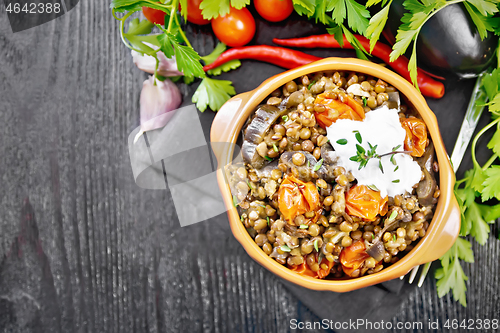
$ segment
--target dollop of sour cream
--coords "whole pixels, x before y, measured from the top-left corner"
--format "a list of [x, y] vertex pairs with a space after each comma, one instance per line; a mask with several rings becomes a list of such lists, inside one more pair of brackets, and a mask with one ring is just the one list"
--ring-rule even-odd
[[[408, 154], [400, 153], [392, 155], [369, 159], [366, 165], [360, 169], [360, 163], [349, 158], [357, 155], [357, 144], [363, 147], [366, 152], [371, 151], [370, 145], [375, 148], [376, 154], [381, 155], [395, 151], [403, 151], [406, 132], [402, 127], [399, 118], [398, 111], [385, 106], [366, 113], [364, 121], [356, 121], [344, 119], [340, 119], [327, 128], [327, 136], [338, 158], [337, 163], [353, 174], [359, 184], [378, 189], [382, 197], [388, 195], [393, 197], [398, 194], [411, 193], [414, 185], [420, 181], [422, 171], [417, 162]], [[380, 161], [382, 169], [378, 166]]]

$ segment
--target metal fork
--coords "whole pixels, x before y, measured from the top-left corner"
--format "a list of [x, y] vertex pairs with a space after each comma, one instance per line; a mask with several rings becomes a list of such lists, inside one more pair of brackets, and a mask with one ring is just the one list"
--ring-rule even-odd
[[[484, 105], [487, 101], [487, 97], [485, 91], [481, 87], [482, 80], [486, 72], [482, 72], [478, 77], [471, 95], [470, 101], [468, 105], [467, 110], [450, 159], [454, 172], [457, 171], [463, 158], [483, 111], [485, 107]], [[418, 287], [422, 286], [432, 262], [428, 262], [423, 267], [418, 283]], [[409, 284], [413, 283], [420, 266], [416, 266], [410, 271]], [[478, 101], [481, 101], [485, 103], [475, 103]], [[399, 278], [402, 279], [406, 276], [404, 275]]]

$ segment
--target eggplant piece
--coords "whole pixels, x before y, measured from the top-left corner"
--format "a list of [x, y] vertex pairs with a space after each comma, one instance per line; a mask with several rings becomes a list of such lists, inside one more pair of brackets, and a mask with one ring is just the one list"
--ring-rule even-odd
[[265, 135], [270, 129], [277, 119], [285, 113], [287, 109], [280, 109], [274, 106], [266, 105], [260, 105], [256, 111], [253, 118], [249, 123], [244, 132], [244, 138], [242, 146], [242, 156], [245, 162], [251, 164], [256, 169], [260, 169], [266, 164], [266, 160], [256, 152], [257, 145], [263, 141]]
[[335, 152], [333, 148], [329, 142], [327, 142], [327, 143], [321, 146], [321, 157], [323, 160], [325, 164], [334, 165], [338, 164], [337, 163], [338, 157]]
[[379, 261], [383, 260], [384, 256], [385, 250], [383, 243], [379, 238], [376, 242], [367, 248], [366, 253], [372, 257], [377, 261]]
[[369, 246], [367, 248], [366, 252], [377, 261], [381, 261], [384, 258], [385, 248], [381, 239], [383, 234], [392, 227], [397, 225], [396, 220], [396, 219], [393, 220], [388, 222], [384, 227], [377, 235], [374, 240], [372, 244], [368, 242]]
[[417, 159], [417, 162], [420, 166], [424, 174], [424, 179], [420, 181], [416, 190], [418, 200], [422, 205], [426, 206], [434, 204], [437, 202], [437, 199], [433, 197], [436, 187], [436, 181], [432, 167], [434, 160], [434, 147], [432, 143], [430, 143], [425, 152], [423, 156]]
[[325, 168], [326, 172], [324, 173], [322, 178], [323, 178], [328, 182], [334, 182], [335, 180], [334, 170], [337, 165], [338, 157], [333, 149], [333, 148], [329, 142], [328, 142], [322, 146], [321, 147], [321, 157], [323, 160], [323, 165], [321, 165]]
[[250, 164], [257, 170], [261, 168], [265, 165], [266, 161], [265, 159], [258, 154], [256, 150], [257, 144], [244, 140], [242, 145], [241, 152], [244, 162]]
[[[282, 154], [280, 158], [280, 163], [284, 164], [289, 168], [293, 167], [297, 169], [299, 179], [303, 181], [311, 181], [318, 178], [326, 179], [328, 172], [323, 163], [317, 171], [314, 171], [314, 168], [317, 162], [316, 158], [308, 152], [302, 151], [287, 151]], [[306, 162], [301, 166], [297, 166], [293, 163], [292, 158], [295, 153], [302, 153], [306, 158]]]
[[[475, 77], [489, 66], [495, 57], [498, 38], [491, 33], [482, 41], [476, 27], [465, 7], [461, 4], [454, 4], [446, 7], [438, 12], [423, 25], [417, 41], [417, 54], [418, 64], [424, 69], [452, 72], [462, 78]], [[390, 42], [394, 42], [398, 27], [401, 23], [400, 19], [406, 11], [403, 6], [404, 0], [394, 0], [389, 11], [388, 28], [385, 32]]]
[[244, 139], [253, 143], [258, 144], [263, 141], [265, 135], [269, 130], [273, 123], [282, 115], [286, 112], [286, 109], [281, 110], [275, 106], [267, 105], [260, 105], [256, 111], [252, 119], [245, 130], [244, 135]]
[[255, 171], [259, 179], [265, 178], [269, 178], [271, 177], [271, 173], [274, 169], [278, 169], [278, 160], [273, 160], [273, 161], [267, 164], [266, 166], [259, 169], [255, 169]]

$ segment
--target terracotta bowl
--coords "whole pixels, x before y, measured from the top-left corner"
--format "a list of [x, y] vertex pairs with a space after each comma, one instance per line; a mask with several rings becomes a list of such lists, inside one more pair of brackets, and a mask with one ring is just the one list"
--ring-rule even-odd
[[337, 280], [323, 280], [297, 274], [266, 255], [250, 236], [241, 222], [237, 211], [233, 204], [230, 189], [220, 168], [231, 163], [234, 149], [232, 145], [221, 145], [222, 148], [214, 149], [219, 164], [218, 177], [218, 184], [228, 211], [229, 221], [233, 234], [250, 256], [260, 264], [280, 277], [304, 287], [316, 290], [328, 290], [338, 292], [346, 292], [394, 279], [406, 274], [414, 267], [438, 259], [452, 246], [458, 235], [460, 227], [460, 212], [453, 190], [455, 179], [439, 130], [436, 118], [423, 97], [408, 81], [386, 68], [367, 61], [349, 58], [328, 58], [277, 75], [266, 80], [254, 90], [234, 96], [218, 111], [211, 129], [211, 142], [236, 143], [245, 122], [258, 105], [277, 88], [305, 74], [331, 70], [352, 71], [364, 73], [381, 79], [392, 85], [402, 93], [416, 109], [426, 123], [435, 148], [440, 170], [439, 177], [440, 195], [433, 218], [425, 235], [414, 248], [396, 263], [376, 273], [357, 278]]

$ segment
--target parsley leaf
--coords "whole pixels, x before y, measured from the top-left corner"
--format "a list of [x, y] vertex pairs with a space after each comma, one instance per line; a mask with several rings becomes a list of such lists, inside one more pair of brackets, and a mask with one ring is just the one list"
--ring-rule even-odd
[[241, 66], [241, 64], [240, 60], [236, 59], [228, 61], [220, 66], [210, 70], [209, 69], [207, 73], [214, 76], [220, 75], [223, 72], [227, 72], [231, 70], [235, 69]]
[[161, 50], [167, 58], [171, 58], [175, 54], [177, 66], [178, 70], [184, 73], [185, 76], [193, 76], [202, 78], [206, 76], [200, 61], [200, 56], [192, 47], [188, 46], [182, 45], [177, 41], [175, 36], [158, 26], [164, 31], [164, 34], [157, 36], [158, 42], [159, 40]]
[[489, 100], [493, 100], [499, 92], [500, 82], [500, 69], [497, 68], [490, 73], [486, 74], [482, 80], [482, 84], [488, 96]]
[[481, 199], [482, 198], [483, 202], [488, 200], [494, 197], [500, 200], [500, 165], [494, 165], [487, 168], [484, 172], [486, 178], [484, 182], [483, 181], [484, 189], [481, 191], [482, 193]]
[[467, 0], [467, 2], [471, 4], [479, 11], [481, 15], [485, 16], [492, 15], [498, 12], [497, 4], [494, 3], [489, 1], [483, 0]]
[[343, 47], [344, 44], [343, 37], [342, 27], [335, 25], [335, 26], [327, 28], [327, 32], [332, 35], [334, 35], [335, 40], [338, 42], [341, 47]]
[[305, 15], [309, 17], [311, 17], [315, 12], [316, 5], [316, 1], [314, 0], [292, 0], [294, 7], [295, 11], [300, 15]]
[[[372, 52], [384, 28], [388, 18], [389, 10], [392, 0], [390, 0], [388, 4], [377, 13], [370, 19], [369, 24], [366, 30], [366, 35], [370, 40], [370, 52]], [[366, 6], [370, 6], [370, 1], [374, 1], [369, 0]]]
[[483, 218], [481, 211], [477, 203], [474, 203], [466, 209], [465, 214], [465, 220], [469, 222], [471, 226], [470, 230], [470, 234], [475, 237], [477, 241], [480, 245], [484, 245], [487, 241], [490, 230], [489, 226]]
[[499, 217], [500, 219], [500, 204], [497, 204], [493, 206], [485, 205], [479, 205], [481, 211], [485, 221], [491, 224], [495, 222]]
[[223, 80], [218, 80], [205, 77], [200, 84], [194, 94], [192, 98], [192, 102], [196, 104], [197, 108], [203, 113], [208, 107], [215, 111], [219, 110], [222, 105], [229, 99], [231, 95], [235, 95], [235, 91], [232, 85], [231, 81]]
[[500, 155], [500, 127], [497, 127], [497, 129], [492, 138], [488, 144], [487, 147], [492, 150], [495, 154]]
[[181, 45], [178, 42], [172, 43], [175, 51], [177, 66], [178, 70], [184, 73], [184, 75], [190, 76], [191, 75], [202, 78], [205, 77], [205, 73], [199, 61], [200, 57], [196, 51], [192, 47]]
[[[241, 66], [241, 62], [237, 59], [227, 62], [220, 66], [215, 68], [208, 71], [208, 74], [213, 75], [219, 75], [223, 72], [227, 72], [233, 69], [235, 69]], [[210, 54], [200, 58], [205, 62], [206, 66], [212, 63], [226, 50], [226, 45], [223, 43], [219, 43]]]
[[[484, 188], [484, 183], [486, 179], [486, 175], [480, 167], [475, 166], [473, 170], [472, 171], [472, 175], [470, 185], [474, 190], [478, 192], [482, 192]], [[467, 205], [470, 203], [468, 201]]]
[[152, 29], [154, 25], [146, 19], [140, 21], [139, 18], [135, 18], [129, 22], [128, 31], [127, 29], [127, 34], [136, 35], [145, 35], [151, 33]]
[[203, 56], [200, 58], [204, 61], [205, 65], [208, 65], [212, 63], [226, 50], [226, 46], [225, 44], [220, 42], [214, 49], [211, 53], [205, 56]]
[[465, 293], [467, 289], [465, 283], [468, 279], [463, 270], [458, 259], [463, 258], [470, 262], [473, 260], [473, 254], [470, 248], [470, 243], [466, 240], [458, 238], [456, 243], [440, 259], [443, 267], [436, 270], [435, 275], [437, 282], [437, 288], [438, 296], [442, 297], [452, 290], [454, 299], [459, 301], [465, 308], [466, 304], [466, 295]]
[[188, 1], [186, 0], [181, 0], [179, 1], [180, 7], [180, 13], [184, 20], [187, 20], [188, 10]]
[[347, 10], [348, 24], [350, 28], [354, 31], [360, 33], [358, 34], [366, 35], [366, 30], [368, 26], [370, 14], [366, 7], [358, 3], [354, 0], [344, 0], [346, 5]]
[[219, 16], [224, 16], [229, 13], [231, 7], [238, 9], [240, 9], [250, 4], [250, 0], [203, 0], [199, 7], [202, 11], [203, 18], [207, 19], [211, 19], [216, 18]]
[[202, 11], [203, 18], [211, 20], [219, 16], [223, 16], [229, 13], [230, 9], [229, 0], [203, 0], [199, 7]]
[[483, 40], [487, 37], [487, 31], [492, 31], [494, 30], [487, 18], [480, 13], [479, 12], [477, 8], [471, 5], [467, 2], [464, 2], [464, 5], [469, 14], [479, 33], [482, 41]]
[[169, 9], [164, 5], [158, 2], [142, 0], [111, 0], [110, 8], [115, 10], [117, 12], [124, 12], [126, 11], [133, 12], [141, 10], [143, 6], [161, 10], [167, 13], [169, 12]]

